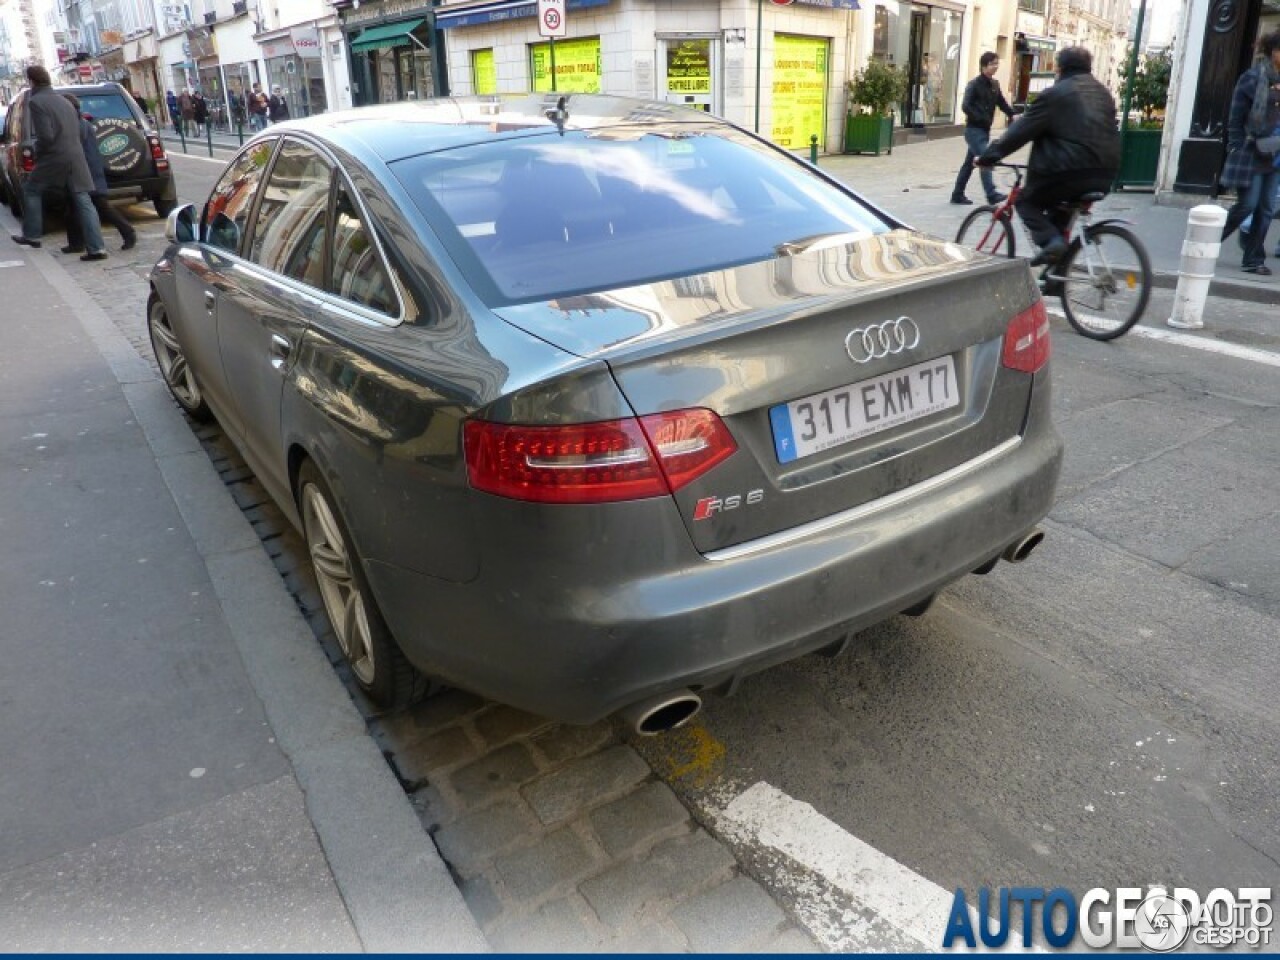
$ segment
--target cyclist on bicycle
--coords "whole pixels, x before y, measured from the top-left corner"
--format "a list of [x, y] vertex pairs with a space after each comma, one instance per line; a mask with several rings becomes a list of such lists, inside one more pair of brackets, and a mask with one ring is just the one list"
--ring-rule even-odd
[[1120, 166], [1120, 145], [1115, 102], [1109, 91], [1091, 75], [1092, 55], [1084, 47], [1068, 47], [1057, 54], [1057, 81], [1039, 94], [1027, 110], [974, 163], [979, 166], [994, 165], [1029, 142], [1033, 143], [1028, 164], [1026, 183], [1014, 206], [1040, 249], [1032, 265], [1056, 262], [1068, 248], [1063, 233], [1070, 215], [1056, 208], [1059, 203], [1075, 200], [1085, 193], [1109, 191]]

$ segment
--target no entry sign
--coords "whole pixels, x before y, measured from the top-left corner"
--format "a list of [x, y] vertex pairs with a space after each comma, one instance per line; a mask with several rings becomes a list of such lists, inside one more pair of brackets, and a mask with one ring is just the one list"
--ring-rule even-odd
[[554, 38], [562, 38], [567, 36], [566, 10], [566, 0], [538, 0], [537, 8], [540, 36]]

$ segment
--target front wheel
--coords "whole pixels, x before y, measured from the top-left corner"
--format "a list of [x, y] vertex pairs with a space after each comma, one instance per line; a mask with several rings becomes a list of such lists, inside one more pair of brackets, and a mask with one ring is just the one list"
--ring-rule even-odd
[[360, 559], [327, 485], [313, 463], [308, 460], [301, 467], [298, 482], [298, 495], [304, 535], [325, 609], [339, 647], [358, 685], [378, 705], [390, 709], [406, 706], [426, 693], [426, 680], [407, 661], [381, 615], [365, 580]]
[[1109, 340], [1123, 335], [1141, 318], [1151, 295], [1152, 273], [1148, 255], [1140, 240], [1126, 228], [1112, 224], [1103, 224], [1086, 231], [1082, 238], [1073, 244], [1066, 257], [1052, 273], [1061, 281], [1060, 296], [1068, 322], [1083, 336], [1097, 340]]
[[1007, 209], [1003, 215], [997, 215], [998, 207], [990, 205], [984, 205], [974, 210], [965, 218], [956, 235], [956, 242], [995, 256], [1014, 257], [1016, 244], [1011, 218]]
[[165, 304], [158, 296], [153, 295], [147, 309], [149, 334], [154, 354], [165, 382], [172, 395], [185, 412], [198, 422], [208, 422], [213, 419], [213, 415], [205, 400], [185, 355], [185, 351], [173, 329]]

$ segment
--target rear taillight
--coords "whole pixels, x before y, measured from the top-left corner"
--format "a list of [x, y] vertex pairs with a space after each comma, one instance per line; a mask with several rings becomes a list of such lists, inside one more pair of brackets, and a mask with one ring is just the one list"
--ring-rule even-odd
[[1050, 356], [1050, 326], [1043, 300], [1039, 298], [1033, 305], [1013, 318], [1004, 337], [1002, 356], [1002, 364], [1006, 367], [1029, 373], [1035, 373], [1046, 364]]
[[464, 447], [469, 479], [475, 489], [514, 499], [553, 503], [597, 503], [657, 497], [677, 491], [732, 454], [738, 448], [717, 414], [705, 409], [691, 409], [634, 418], [583, 424], [548, 426], [511, 425], [472, 419], [464, 425]]
[[152, 157], [156, 164], [157, 169], [162, 170], [167, 169], [169, 165], [165, 151], [159, 138], [153, 135], [148, 135], [148, 140], [150, 147]]
[[21, 164], [24, 172], [29, 173], [33, 171], [35, 164], [33, 152], [28, 148], [23, 148], [21, 152]]

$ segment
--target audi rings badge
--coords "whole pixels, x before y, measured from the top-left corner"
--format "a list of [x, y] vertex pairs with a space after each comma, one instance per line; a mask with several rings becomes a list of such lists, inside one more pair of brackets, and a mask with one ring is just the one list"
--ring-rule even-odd
[[885, 321], [879, 324], [854, 329], [845, 338], [846, 352], [855, 363], [864, 364], [873, 360], [899, 354], [914, 348], [919, 344], [921, 336], [918, 326], [910, 317], [902, 316], [896, 319]]

